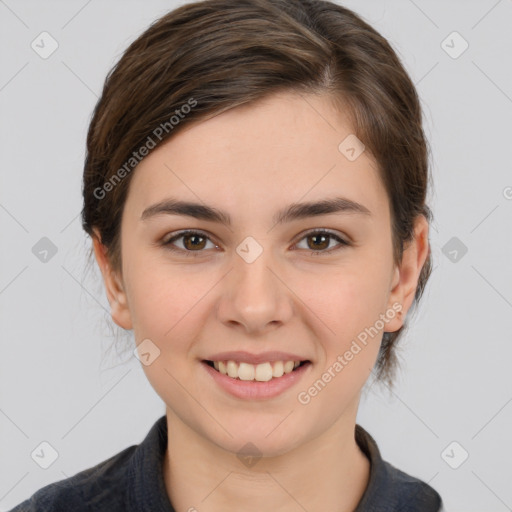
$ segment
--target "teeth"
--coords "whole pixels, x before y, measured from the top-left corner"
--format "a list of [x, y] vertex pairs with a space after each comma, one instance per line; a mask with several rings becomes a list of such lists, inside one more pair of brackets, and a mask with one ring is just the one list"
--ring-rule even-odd
[[300, 361], [277, 361], [273, 363], [267, 362], [256, 365], [243, 362], [239, 363], [229, 359], [229, 361], [214, 361], [214, 368], [224, 375], [246, 381], [250, 381], [254, 380], [264, 382], [271, 380], [273, 378], [278, 378], [282, 376], [286, 373], [290, 373], [300, 365]]
[[272, 379], [273, 373], [272, 367], [270, 363], [268, 362], [266, 363], [260, 364], [255, 367], [255, 380], [260, 381], [268, 381]]
[[[238, 367], [234, 361], [228, 361], [226, 366], [227, 374], [230, 377], [234, 378], [238, 377]], [[252, 380], [250, 379], [243, 379], [246, 380]]]
[[276, 361], [274, 364], [272, 374], [273, 377], [281, 377], [284, 373], [284, 365], [282, 361]]
[[[254, 380], [255, 374], [255, 369], [254, 365], [241, 362], [238, 368], [238, 377], [240, 380], [251, 381], [249, 380]], [[233, 365], [237, 365], [233, 361], [229, 361], [228, 364], [233, 363]]]
[[294, 362], [292, 361], [286, 361], [284, 364], [284, 373], [289, 373], [293, 371], [294, 367]]

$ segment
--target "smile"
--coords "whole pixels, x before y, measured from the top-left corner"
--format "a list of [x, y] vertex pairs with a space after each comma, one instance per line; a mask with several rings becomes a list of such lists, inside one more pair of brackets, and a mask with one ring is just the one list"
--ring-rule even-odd
[[279, 379], [284, 375], [292, 372], [302, 365], [306, 364], [309, 361], [292, 361], [294, 360], [282, 361], [264, 362], [256, 365], [243, 362], [238, 362], [231, 360], [225, 361], [205, 361], [208, 365], [212, 367], [220, 373], [229, 377], [245, 381], [251, 381], [266, 382], [275, 379]]

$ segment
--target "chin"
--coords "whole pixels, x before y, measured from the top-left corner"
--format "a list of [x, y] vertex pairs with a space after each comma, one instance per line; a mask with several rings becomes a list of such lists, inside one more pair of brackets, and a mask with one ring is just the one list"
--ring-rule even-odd
[[287, 420], [283, 421], [284, 416], [277, 421], [273, 420], [264, 421], [261, 417], [256, 421], [250, 418], [239, 417], [236, 421], [230, 422], [230, 426], [227, 429], [231, 435], [230, 437], [223, 429], [217, 430], [214, 433], [204, 432], [204, 435], [212, 442], [221, 448], [234, 454], [242, 456], [245, 452], [249, 452], [253, 451], [260, 456], [271, 457], [282, 455], [294, 449], [303, 442], [306, 442], [305, 433], [307, 432], [303, 425], [296, 431], [290, 429], [290, 425], [286, 425]]

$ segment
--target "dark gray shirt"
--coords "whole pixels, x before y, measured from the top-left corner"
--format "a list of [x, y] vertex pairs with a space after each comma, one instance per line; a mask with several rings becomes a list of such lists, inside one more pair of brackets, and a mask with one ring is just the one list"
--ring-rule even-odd
[[[38, 490], [31, 497], [14, 508], [10, 512], [90, 512], [94, 511], [115, 512], [175, 512], [167, 494], [163, 477], [163, 464], [167, 443], [167, 424], [165, 415], [156, 421], [143, 441], [138, 445], [133, 445], [95, 466], [82, 471], [71, 477], [50, 484]], [[355, 512], [439, 512], [443, 510], [440, 496], [434, 489], [424, 482], [404, 473], [382, 459], [375, 440], [360, 426], [356, 425], [356, 441], [371, 463], [370, 476], [367, 488]]]

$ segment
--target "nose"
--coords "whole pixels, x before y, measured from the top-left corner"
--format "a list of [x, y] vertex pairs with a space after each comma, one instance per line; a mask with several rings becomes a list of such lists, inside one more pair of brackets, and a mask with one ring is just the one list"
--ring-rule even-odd
[[255, 260], [233, 253], [233, 268], [223, 280], [217, 312], [220, 321], [227, 325], [235, 326], [248, 334], [263, 333], [276, 328], [280, 325], [287, 323], [293, 314], [293, 294], [286, 285], [286, 280], [282, 276], [271, 250], [267, 248], [263, 250]]

